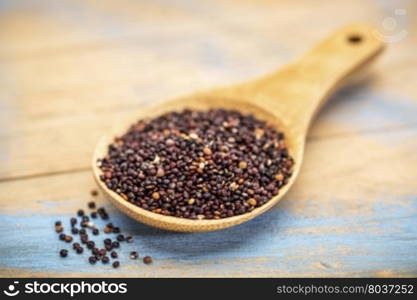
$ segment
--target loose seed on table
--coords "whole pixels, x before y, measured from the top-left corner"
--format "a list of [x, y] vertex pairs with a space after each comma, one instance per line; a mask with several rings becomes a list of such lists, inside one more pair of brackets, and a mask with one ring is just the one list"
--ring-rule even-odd
[[65, 238], [65, 242], [69, 243], [72, 242], [73, 238], [72, 236], [68, 235], [66, 235]]
[[107, 251], [111, 251], [113, 248], [112, 244], [105, 244], [105, 248]]
[[73, 243], [73, 249], [75, 249], [81, 246], [78, 242], [74, 242], [76, 243]]
[[94, 189], [92, 190], [91, 190], [90, 194], [95, 197], [96, 196], [98, 196], [98, 191]]
[[131, 251], [130, 254], [130, 258], [134, 260], [138, 258], [138, 254], [137, 251]]
[[61, 249], [60, 252], [60, 256], [62, 257], [66, 257], [68, 254], [68, 250], [64, 249]]
[[120, 262], [118, 261], [114, 261], [112, 265], [114, 269], [115, 268], [118, 268], [120, 266]]
[[63, 227], [60, 225], [55, 225], [55, 230], [58, 234], [59, 233], [63, 231]]
[[70, 219], [70, 222], [71, 226], [75, 226], [73, 225], [77, 224], [77, 219], [73, 217]]
[[74, 227], [73, 226], [71, 230], [72, 234], [78, 234], [79, 231], [78, 228]]
[[117, 252], [113, 251], [112, 251], [110, 255], [111, 255], [112, 258], [117, 258], [118, 256]]
[[59, 239], [64, 241], [66, 237], [67, 236], [63, 233], [62, 232], [59, 236]]
[[84, 215], [84, 212], [81, 208], [79, 211], [78, 209], [77, 215], [81, 217]]
[[79, 232], [80, 235], [85, 235], [86, 234], [86, 230], [84, 229], [80, 229]]
[[128, 243], [132, 243], [133, 241], [133, 237], [132, 236], [128, 236], [127, 238], [126, 236], [126, 242]]
[[120, 233], [120, 228], [118, 227], [113, 227], [112, 230], [113, 233]]
[[106, 245], [107, 244], [111, 244], [112, 242], [112, 240], [108, 238], [107, 238], [105, 239], [104, 240], [104, 244]]
[[91, 212], [90, 216], [92, 217], [90, 218], [96, 219], [97, 217], [97, 213], [95, 212]]
[[103, 256], [101, 260], [103, 261], [101, 262], [105, 264], [109, 263], [110, 260], [108, 256]]
[[143, 258], [143, 262], [146, 264], [149, 264], [153, 262], [152, 257], [150, 256], [146, 256]]
[[93, 228], [92, 232], [94, 236], [95, 235], [98, 235], [99, 234], [99, 230], [97, 228]]
[[106, 226], [103, 230], [104, 233], [111, 233], [112, 231], [112, 229]]
[[87, 248], [91, 249], [94, 248], [95, 244], [95, 242], [93, 241], [88, 241], [87, 244]]
[[61, 226], [62, 224], [62, 222], [60, 221], [56, 221], [55, 224], [55, 226]]
[[79, 254], [83, 253], [83, 249], [84, 251], [83, 247], [79, 247], [75, 249], [77, 253], [78, 254]]
[[107, 254], [107, 251], [104, 249], [100, 249], [98, 253], [99, 255], [103, 256]]
[[115, 241], [114, 242], [113, 241], [111, 245], [112, 247], [113, 248], [119, 248], [120, 245], [119, 242]]
[[92, 248], [92, 252], [91, 250], [92, 254], [94, 254], [95, 256], [98, 255], [99, 255], [99, 249], [97, 248]]
[[89, 217], [85, 215], [83, 216], [82, 217], [82, 222], [88, 222], [89, 221]]
[[120, 234], [117, 236], [117, 240], [120, 242], [124, 241], [125, 239], [124, 235]]
[[97, 262], [97, 258], [94, 256], [90, 256], [89, 259], [90, 264], [95, 264]]
[[91, 209], [94, 209], [96, 206], [95, 202], [92, 201], [88, 203], [88, 207]]
[[87, 244], [88, 242], [88, 236], [84, 235], [83, 234], [80, 238], [80, 239], [83, 244]]

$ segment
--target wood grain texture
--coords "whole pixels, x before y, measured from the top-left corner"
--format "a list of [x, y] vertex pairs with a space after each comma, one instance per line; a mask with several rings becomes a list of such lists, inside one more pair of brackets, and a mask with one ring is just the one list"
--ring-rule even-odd
[[[318, 5], [312, 1], [185, 1], [80, 1], [10, 1], [0, 3], [0, 145], [0, 200], [2, 243], [0, 247], [0, 276], [92, 276], [99, 276], [106, 266], [87, 267], [87, 262], [72, 255], [65, 261], [58, 259], [56, 251], [62, 246], [51, 229], [55, 219], [69, 216], [90, 199], [89, 190], [95, 186], [88, 168], [92, 153], [98, 138], [120, 120], [131, 118], [134, 111], [165, 99], [216, 86], [232, 84], [268, 73], [301, 54], [328, 32], [346, 23], [362, 21], [375, 23], [383, 34], [393, 36], [406, 30], [407, 36], [391, 44], [367, 83], [337, 94], [318, 116], [308, 139], [305, 161], [298, 180], [289, 194], [267, 214], [235, 228], [207, 234], [175, 234], [152, 229], [124, 217], [109, 206], [115, 223], [122, 225], [126, 232], [135, 235], [136, 241], [132, 246], [144, 255], [151, 254], [156, 261], [152, 267], [124, 260], [120, 269], [110, 274], [118, 276], [417, 276], [416, 240], [417, 166], [417, 92], [415, 15], [417, 11], [415, 1], [400, 1], [382, 5], [375, 1], [323, 1]], [[385, 31], [381, 23], [389, 15], [398, 19], [396, 31]], [[395, 8], [405, 8], [406, 16], [395, 16]], [[46, 242], [42, 245], [35, 239], [25, 239], [35, 236]]]

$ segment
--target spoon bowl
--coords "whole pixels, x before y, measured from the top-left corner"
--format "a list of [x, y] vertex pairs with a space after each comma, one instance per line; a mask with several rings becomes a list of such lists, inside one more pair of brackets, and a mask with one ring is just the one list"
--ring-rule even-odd
[[[265, 212], [278, 203], [291, 187], [295, 181], [300, 170], [308, 128], [315, 114], [332, 92], [352, 79], [382, 52], [385, 43], [378, 39], [374, 29], [367, 25], [349, 25], [339, 30], [321, 43], [301, 59], [270, 75], [246, 83], [199, 93], [166, 102], [141, 111], [136, 115], [134, 120], [128, 120], [120, 124], [109, 134], [101, 138], [94, 152], [92, 164], [95, 179], [103, 194], [121, 211], [136, 220], [146, 224], [168, 230], [188, 232], [219, 230], [245, 222]], [[293, 172], [286, 185], [280, 188], [279, 194], [271, 199], [263, 205], [247, 213], [227, 218], [204, 220], [196, 220], [162, 215], [146, 210], [127, 201], [106, 186], [100, 179], [102, 172], [97, 164], [97, 160], [107, 155], [108, 145], [114, 141], [114, 137], [122, 135], [130, 125], [141, 119], [151, 119], [164, 113], [186, 109], [199, 110], [207, 110], [212, 108], [235, 109], [244, 114], [252, 114], [257, 118], [266, 122], [277, 130], [285, 134], [285, 141], [290, 155], [294, 160]]]

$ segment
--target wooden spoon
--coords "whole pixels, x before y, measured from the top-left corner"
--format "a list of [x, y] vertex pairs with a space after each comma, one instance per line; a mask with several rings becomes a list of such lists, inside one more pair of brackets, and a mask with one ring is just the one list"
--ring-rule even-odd
[[[320, 43], [301, 59], [268, 76], [249, 82], [230, 87], [216, 89], [211, 91], [197, 93], [189, 96], [163, 103], [139, 112], [134, 120], [130, 120], [113, 133], [101, 139], [96, 148], [93, 158], [93, 170], [95, 179], [103, 193], [118, 208], [132, 218], [149, 225], [169, 230], [190, 232], [219, 230], [245, 222], [265, 212], [277, 203], [287, 192], [293, 184], [299, 172], [301, 166], [305, 141], [310, 122], [315, 114], [332, 92], [343, 84], [380, 54], [384, 48], [384, 44], [375, 34], [375, 29], [366, 25], [349, 25], [339, 30]], [[126, 131], [129, 125], [142, 118], [152, 118], [169, 111], [179, 111], [187, 108], [197, 110], [205, 110], [213, 108], [237, 109], [244, 113], [251, 113], [258, 118], [266, 121], [272, 126], [285, 133], [289, 154], [295, 159], [294, 172], [288, 183], [280, 190], [279, 194], [262, 206], [255, 209], [249, 213], [227, 218], [208, 220], [195, 220], [162, 215], [148, 211], [130, 203], [108, 188], [99, 178], [102, 172], [97, 165], [97, 159], [105, 157], [107, 153], [107, 147], [113, 141], [115, 136], [120, 136]]]

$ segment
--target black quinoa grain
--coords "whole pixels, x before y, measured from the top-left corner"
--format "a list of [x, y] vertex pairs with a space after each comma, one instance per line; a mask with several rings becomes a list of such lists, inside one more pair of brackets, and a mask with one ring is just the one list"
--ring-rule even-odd
[[90, 249], [94, 248], [95, 244], [95, 242], [93, 241], [88, 241], [87, 244], [87, 248]]
[[97, 262], [97, 258], [94, 256], [90, 256], [89, 259], [90, 264], [95, 264]]
[[[193, 219], [219, 219], [247, 213], [263, 205], [278, 194], [280, 188], [288, 182], [294, 162], [287, 149], [283, 134], [263, 121], [251, 115], [245, 115], [235, 110], [214, 109], [207, 111], [187, 111], [167, 113], [151, 120], [137, 122], [122, 136], [116, 138], [108, 148], [107, 156], [99, 160], [98, 164], [103, 173], [100, 177], [107, 187], [120, 195], [123, 199], [152, 212], [169, 216]], [[100, 216], [107, 213], [101, 211]]]
[[105, 245], [107, 244], [111, 244], [112, 242], [112, 240], [108, 238], [105, 238], [107, 239], [103, 239], [105, 240], [103, 241]]
[[107, 251], [104, 249], [100, 249], [99, 251], [99, 255], [103, 256], [107, 254]]
[[77, 215], [81, 217], [84, 215], [84, 211], [81, 209], [77, 211]]
[[83, 216], [82, 217], [82, 222], [89, 222], [89, 217], [85, 215]]
[[120, 245], [118, 241], [113, 241], [111, 245], [113, 249], [114, 248], [119, 248]]
[[65, 240], [66, 236], [64, 233], [62, 233], [59, 235], [59, 239], [63, 241]]
[[137, 251], [131, 251], [130, 254], [129, 258], [134, 260], [138, 258], [138, 254]]
[[95, 248], [90, 249], [92, 250], [92, 254], [97, 255], [99, 254], [99, 249], [94, 247]]
[[128, 243], [132, 243], [133, 241], [133, 237], [131, 236], [127, 236], [126, 239], [127, 244]]
[[61, 249], [60, 252], [59, 251], [61, 257], [66, 257], [68, 254], [68, 250], [64, 249]]
[[90, 194], [95, 197], [96, 196], [98, 196], [98, 191], [96, 189], [92, 189], [94, 190], [91, 190]]
[[79, 254], [83, 253], [83, 249], [84, 251], [83, 247], [79, 246], [81, 247], [78, 247], [75, 249], [78, 254]]
[[117, 258], [118, 256], [117, 252], [116, 251], [112, 251], [110, 254], [112, 258]]
[[82, 246], [77, 242], [76, 242], [74, 243], [73, 244], [73, 249], [75, 249]]
[[88, 203], [88, 207], [91, 209], [94, 209], [96, 206], [95, 202], [92, 201]]
[[73, 238], [72, 236], [68, 235], [66, 235], [64, 240], [66, 240], [64, 241], [68, 243], [72, 242]]
[[115, 268], [118, 268], [120, 266], [120, 262], [118, 261], [114, 261], [112, 265], [114, 269]]
[[94, 227], [92, 231], [93, 235], [98, 235], [99, 233], [99, 229], [95, 228]]
[[71, 230], [72, 234], [78, 234], [79, 231], [78, 228], [74, 227], [73, 226]]
[[90, 216], [92, 217], [90, 218], [96, 219], [97, 217], [97, 213], [95, 212], [91, 212]]
[[118, 227], [113, 227], [112, 230], [113, 233], [120, 233], [120, 228]]
[[83, 244], [87, 244], [88, 242], [88, 236], [86, 235], [82, 235], [80, 238], [80, 239]]
[[73, 217], [70, 219], [70, 223], [72, 227], [73, 226], [77, 224], [77, 219]]
[[62, 232], [64, 228], [60, 225], [55, 225], [55, 232], [60, 233]]
[[109, 222], [111, 223], [107, 223], [106, 226], [106, 227], [110, 228], [113, 228], [114, 227], [113, 223]]
[[111, 251], [113, 248], [112, 244], [107, 244], [106, 243], [105, 248], [107, 251]]
[[103, 261], [101, 262], [105, 264], [109, 263], [110, 260], [108, 256], [103, 256], [101, 260]]
[[86, 230], [84, 229], [80, 229], [79, 232], [80, 235], [85, 235], [86, 234]]
[[125, 239], [124, 235], [120, 234], [118, 235], [116, 236], [118, 237], [116, 237], [119, 242], [121, 242], [125, 240]]

